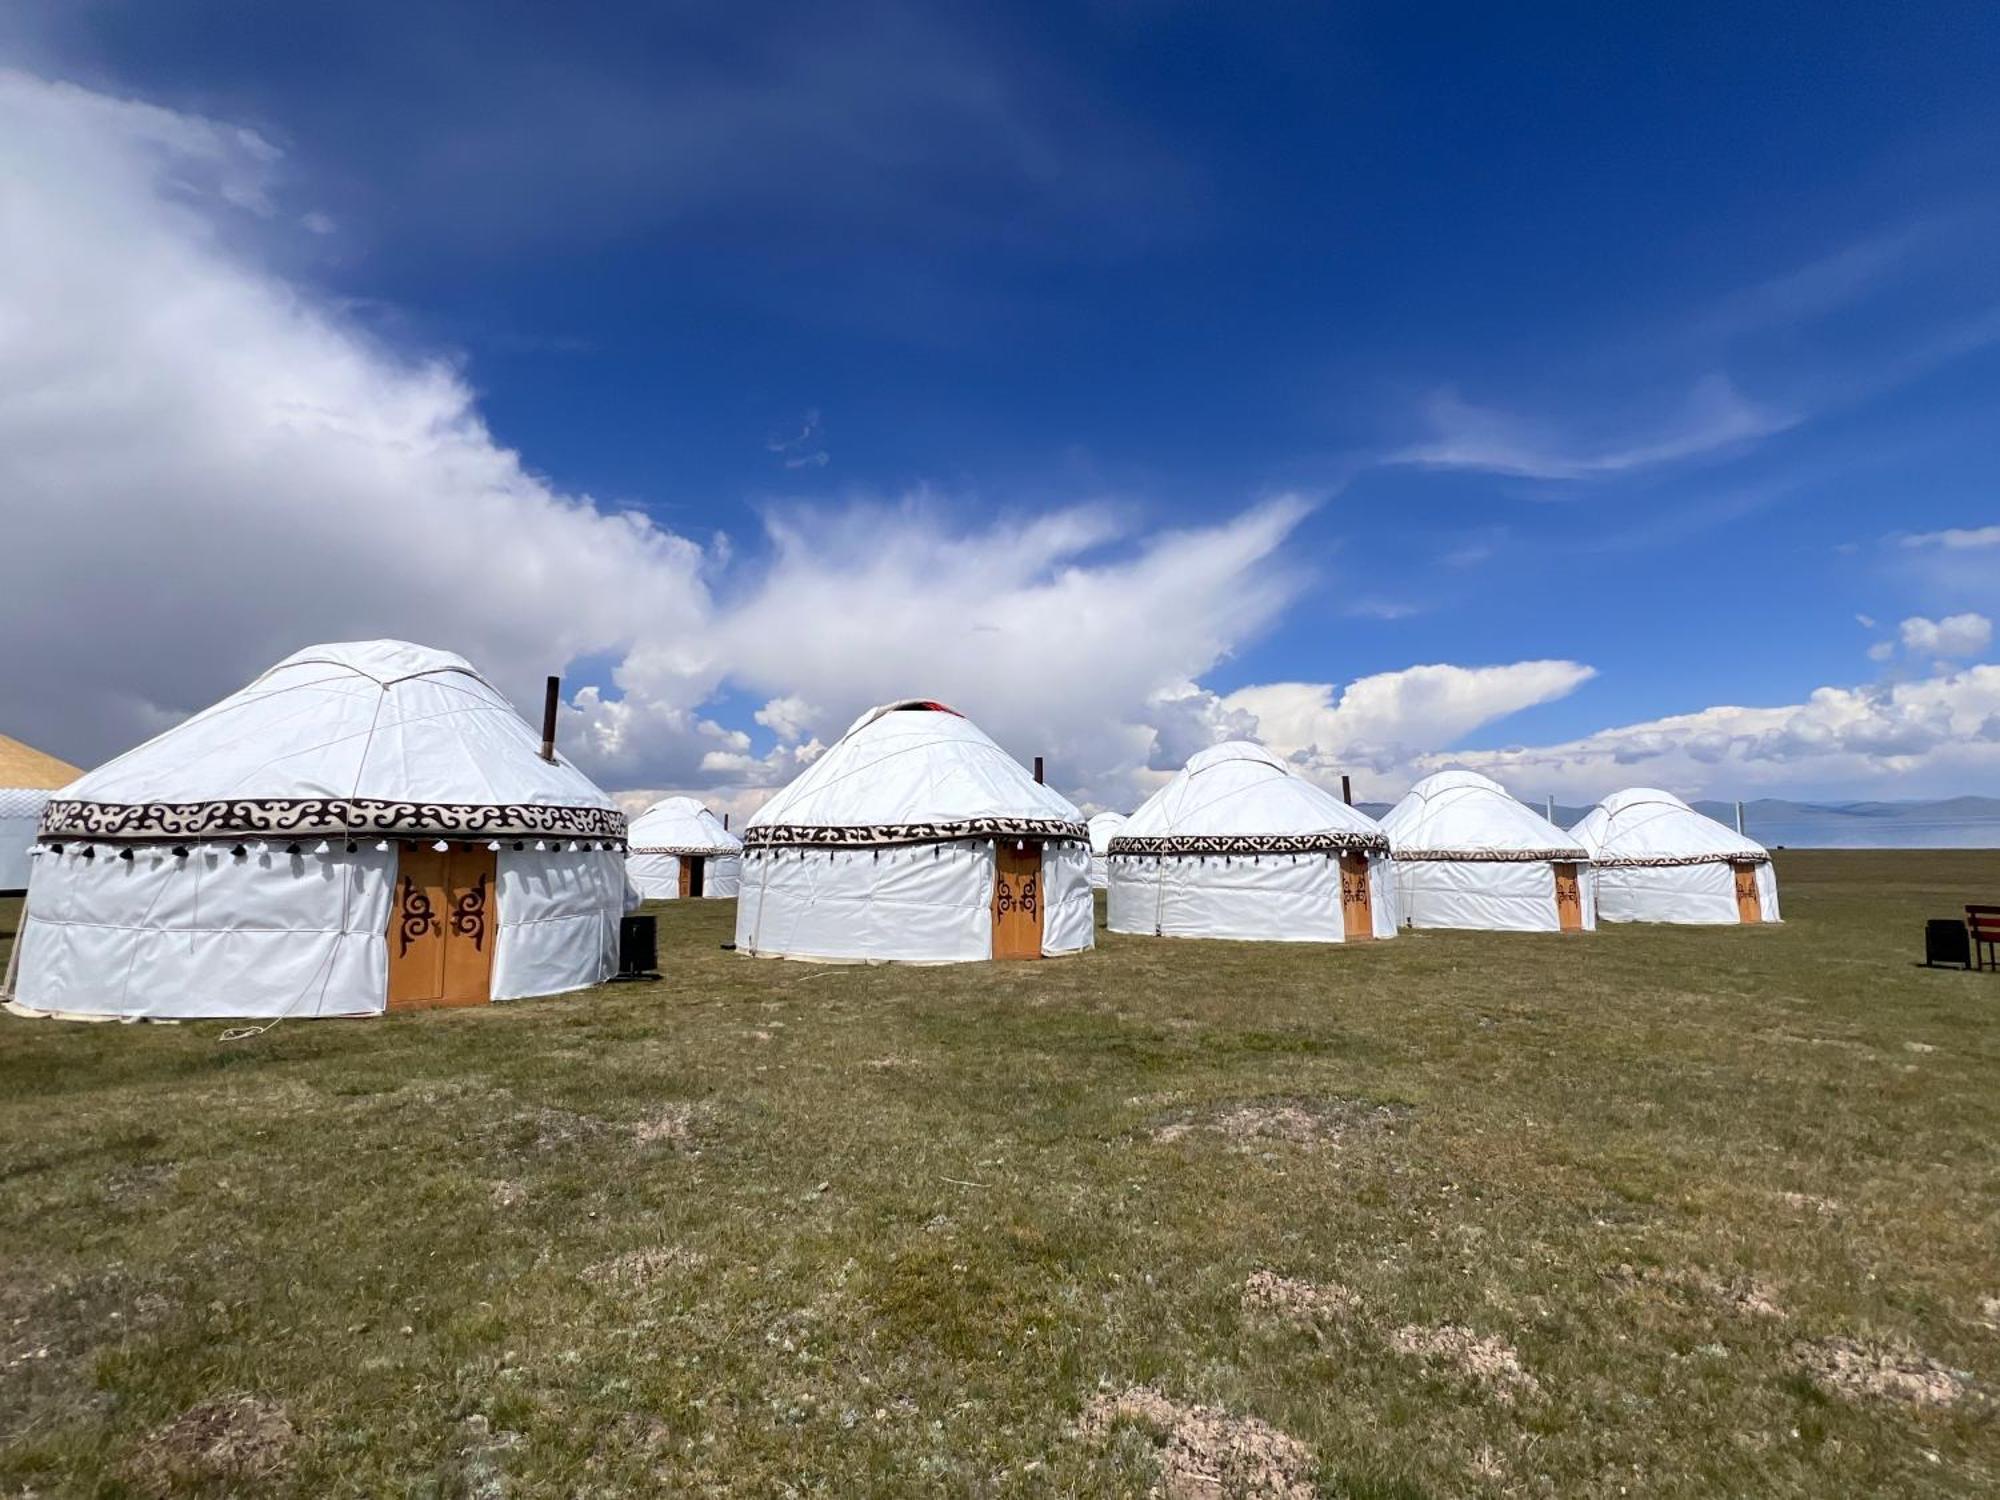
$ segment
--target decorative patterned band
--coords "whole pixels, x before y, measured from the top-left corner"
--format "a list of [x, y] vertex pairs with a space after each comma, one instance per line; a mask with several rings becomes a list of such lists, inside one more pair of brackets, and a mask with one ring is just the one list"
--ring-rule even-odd
[[1394, 856], [1400, 862], [1478, 862], [1591, 863], [1589, 856], [1580, 849], [1512, 850], [1454, 850], [1432, 849], [1417, 850], [1397, 849]]
[[712, 846], [646, 846], [628, 845], [626, 851], [628, 855], [667, 855], [680, 857], [731, 858], [740, 856], [741, 850], [736, 848], [719, 848]]
[[1007, 837], [1088, 841], [1088, 831], [1084, 824], [1067, 820], [993, 817], [944, 822], [891, 825], [833, 826], [797, 825], [753, 825], [743, 830], [745, 848], [800, 846], [827, 847], [855, 847], [940, 842], [976, 838]]
[[628, 821], [616, 809], [525, 804], [501, 805], [427, 803], [357, 798], [249, 799], [187, 803], [125, 804], [53, 799], [42, 812], [40, 836], [118, 840], [199, 839], [249, 835], [455, 835], [555, 837], [624, 840]]
[[1765, 864], [1771, 862], [1768, 853], [1745, 853], [1736, 854], [1719, 853], [1682, 856], [1626, 857], [1598, 857], [1591, 862], [1600, 868], [1638, 868], [1690, 866], [1714, 863], [1727, 864]]
[[1378, 833], [1332, 831], [1309, 834], [1279, 835], [1231, 835], [1144, 837], [1115, 836], [1108, 845], [1108, 855], [1166, 855], [1170, 854], [1233, 855], [1290, 854], [1325, 852], [1359, 852], [1388, 853], [1389, 845], [1386, 836]]

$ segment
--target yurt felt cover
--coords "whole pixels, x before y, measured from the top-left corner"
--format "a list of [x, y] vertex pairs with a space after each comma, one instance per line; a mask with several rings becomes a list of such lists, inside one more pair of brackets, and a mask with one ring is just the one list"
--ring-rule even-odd
[[742, 842], [695, 798], [682, 796], [658, 800], [630, 824], [627, 847], [627, 878], [645, 899], [677, 899], [681, 864], [683, 855], [703, 858], [703, 897], [733, 899], [739, 892]]
[[1639, 921], [1726, 925], [1740, 922], [1734, 887], [1734, 865], [1753, 864], [1762, 922], [1780, 921], [1775, 873], [1768, 851], [1759, 843], [1699, 813], [1675, 795], [1655, 788], [1632, 788], [1611, 794], [1574, 826], [1570, 834], [1589, 851], [1595, 870], [1599, 918], [1609, 921]]
[[1109, 845], [1108, 925], [1117, 932], [1284, 941], [1345, 941], [1341, 893], [1341, 855], [1366, 858], [1371, 925], [1376, 938], [1396, 935], [1397, 911], [1387, 837], [1372, 820], [1303, 776], [1266, 748], [1240, 740], [1205, 749], [1133, 813]]
[[1106, 857], [1111, 839], [1122, 829], [1128, 818], [1123, 814], [1112, 812], [1101, 812], [1090, 817], [1087, 824], [1091, 847], [1090, 882], [1093, 889], [1105, 889], [1108, 883]]
[[794, 781], [749, 818], [744, 831], [745, 860], [738, 904], [737, 945], [745, 953], [838, 961], [959, 962], [991, 957], [996, 838], [1039, 840], [1042, 849], [1043, 953], [1051, 956], [1090, 947], [1095, 939], [1088, 876], [1088, 833], [1079, 811], [1056, 791], [1040, 783], [966, 717], [930, 700], [907, 700], [870, 710]]
[[1510, 931], [1559, 931], [1562, 923], [1556, 901], [1556, 864], [1575, 865], [1583, 931], [1595, 928], [1589, 854], [1579, 842], [1506, 792], [1497, 782], [1470, 770], [1447, 770], [1419, 780], [1381, 821], [1394, 855], [1401, 916], [1411, 926]]
[[542, 761], [537, 735], [462, 658], [397, 641], [320, 645], [295, 654], [237, 693], [74, 783], [46, 809], [20, 944], [19, 1002], [45, 1012], [192, 1017], [358, 1014], [385, 1008], [387, 914], [400, 840], [496, 842], [497, 926], [490, 991], [495, 999], [581, 987], [604, 980], [615, 969], [618, 919], [623, 910], [622, 816], [608, 797], [565, 760]]

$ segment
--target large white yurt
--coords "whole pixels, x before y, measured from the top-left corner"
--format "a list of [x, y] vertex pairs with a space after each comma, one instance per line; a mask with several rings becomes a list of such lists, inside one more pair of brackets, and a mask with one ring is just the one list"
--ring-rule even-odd
[[1334, 942], [1393, 937], [1397, 928], [1396, 895], [1387, 837], [1376, 823], [1296, 771], [1268, 749], [1248, 742], [1227, 742], [1197, 753], [1177, 775], [1136, 810], [1109, 846], [1108, 925], [1112, 931], [1167, 936]]
[[599, 983], [613, 974], [624, 899], [624, 819], [606, 794], [542, 743], [501, 694], [460, 657], [400, 641], [316, 645], [284, 660], [238, 692], [75, 782], [45, 808], [18, 949], [15, 1008], [83, 1017], [259, 1017], [351, 1015], [560, 992]]
[[1410, 927], [1513, 931], [1590, 931], [1596, 924], [1590, 856], [1576, 840], [1506, 792], [1497, 782], [1470, 770], [1446, 770], [1421, 779], [1381, 821], [1393, 854], [1401, 918]]
[[83, 775], [81, 769], [4, 735], [0, 735], [0, 896], [20, 895], [26, 890], [31, 864], [29, 852], [36, 840], [41, 814], [52, 793]]
[[1090, 869], [1090, 883], [1093, 889], [1106, 889], [1108, 885], [1108, 873], [1107, 858], [1110, 842], [1127, 822], [1126, 816], [1115, 812], [1101, 812], [1090, 817], [1087, 822], [1091, 850]]
[[740, 879], [742, 842], [696, 799], [683, 796], [657, 801], [629, 825], [626, 858], [627, 878], [642, 899], [736, 898]]
[[873, 709], [746, 822], [736, 941], [739, 951], [754, 955], [837, 961], [935, 963], [1056, 956], [1090, 948], [1094, 940], [1087, 829], [1077, 808], [1031, 775], [967, 718], [934, 700], [905, 700]]
[[1668, 791], [1636, 787], [1609, 795], [1570, 831], [1594, 861], [1598, 914], [1602, 920], [1707, 924], [1745, 924], [1780, 921], [1775, 873], [1768, 852], [1760, 844], [1701, 814]]

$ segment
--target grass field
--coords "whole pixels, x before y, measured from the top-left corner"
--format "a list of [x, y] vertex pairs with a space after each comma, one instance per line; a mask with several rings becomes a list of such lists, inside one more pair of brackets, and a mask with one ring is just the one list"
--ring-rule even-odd
[[221, 1024], [115, 1028], [0, 1019], [0, 1492], [366, 1495], [857, 1494], [1687, 1495], [1994, 1494], [2000, 1469], [2000, 978], [1918, 969], [1921, 918], [2000, 895], [2000, 855], [1793, 852], [1778, 857], [1786, 925], [1766, 930], [1609, 929], [1592, 938], [1427, 934], [1347, 949], [1116, 938], [1076, 961], [939, 969], [824, 968], [736, 957], [728, 902], [660, 907], [664, 983], [373, 1022], [287, 1022], [259, 1038], [223, 1043]]

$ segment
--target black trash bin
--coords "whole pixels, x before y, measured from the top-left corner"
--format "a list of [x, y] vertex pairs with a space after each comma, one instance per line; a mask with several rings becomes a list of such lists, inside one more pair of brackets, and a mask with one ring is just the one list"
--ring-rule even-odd
[[1925, 965], [1931, 967], [1951, 966], [1967, 969], [1972, 968], [1972, 956], [1968, 930], [1963, 919], [1928, 919], [1925, 932]]
[[633, 915], [622, 917], [620, 926], [618, 979], [658, 978], [657, 940], [657, 921], [654, 915]]

